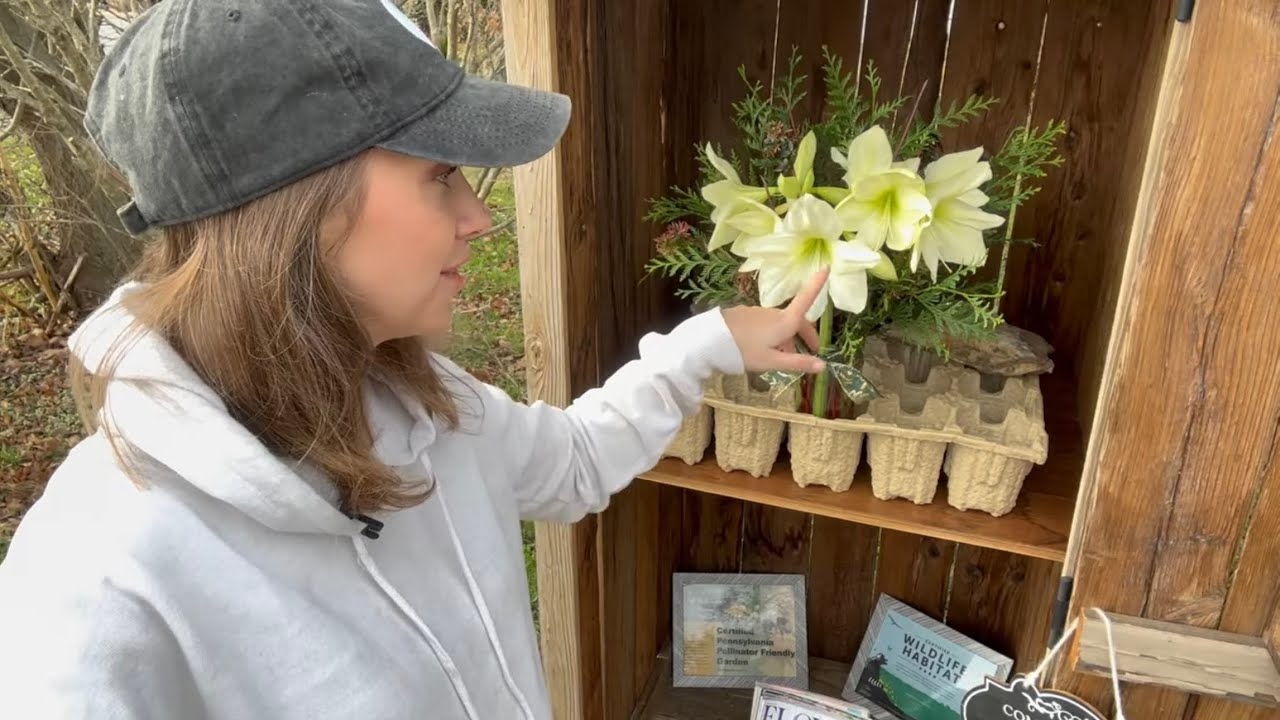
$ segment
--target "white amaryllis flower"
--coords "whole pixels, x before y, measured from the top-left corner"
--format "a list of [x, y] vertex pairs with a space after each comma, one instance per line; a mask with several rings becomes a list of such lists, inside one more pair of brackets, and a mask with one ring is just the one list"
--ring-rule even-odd
[[768, 195], [766, 188], [744, 185], [733, 165], [717, 155], [709, 143], [705, 149], [709, 160], [725, 179], [703, 186], [701, 194], [714, 207], [709, 217], [715, 225], [708, 247], [711, 251], [732, 243], [742, 235], [744, 224], [752, 228], [759, 228], [761, 232], [770, 232], [778, 220], [777, 214], [762, 203]]
[[831, 268], [826, 285], [805, 315], [811, 321], [816, 321], [825, 312], [829, 299], [838, 309], [858, 314], [865, 308], [867, 300], [867, 271], [880, 263], [881, 255], [857, 241], [842, 240], [843, 226], [833, 207], [814, 195], [803, 195], [795, 201], [775, 232], [757, 237], [742, 238], [734, 247], [748, 258], [742, 267], [743, 271], [757, 270], [761, 306], [777, 307], [795, 296], [810, 279], [824, 267]]
[[929, 200], [933, 206], [932, 221], [923, 231], [912, 252], [909, 265], [914, 272], [922, 260], [936, 281], [938, 263], [977, 265], [985, 262], [987, 252], [982, 231], [997, 227], [1004, 222], [1003, 218], [980, 210], [990, 199], [977, 188], [993, 176], [988, 162], [978, 161], [983, 151], [980, 147], [967, 151], [952, 153], [941, 157], [926, 167], [924, 179]]
[[845, 228], [856, 233], [858, 239], [870, 248], [877, 250], [886, 245], [891, 249], [900, 251], [911, 248], [930, 219], [931, 206], [925, 192], [925, 182], [915, 173], [919, 165], [919, 158], [893, 162], [891, 144], [882, 128], [874, 126], [851, 141], [847, 157], [833, 148], [832, 159], [846, 168], [845, 180], [851, 193], [837, 205], [836, 210]]

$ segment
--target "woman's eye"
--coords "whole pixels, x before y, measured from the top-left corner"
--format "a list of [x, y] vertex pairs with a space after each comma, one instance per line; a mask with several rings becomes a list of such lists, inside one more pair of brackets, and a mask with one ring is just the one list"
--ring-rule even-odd
[[459, 169], [455, 166], [448, 169], [442, 173], [436, 176], [436, 180], [448, 187], [451, 176]]

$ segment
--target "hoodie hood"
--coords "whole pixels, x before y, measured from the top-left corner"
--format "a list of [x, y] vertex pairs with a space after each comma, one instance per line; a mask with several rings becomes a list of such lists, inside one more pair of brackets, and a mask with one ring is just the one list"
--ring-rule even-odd
[[[336, 507], [336, 491], [317, 469], [305, 463], [277, 456], [230, 416], [224, 403], [166, 341], [150, 330], [135, 330], [126, 344], [113, 351], [113, 346], [134, 325], [135, 318], [121, 302], [141, 285], [130, 283], [122, 286], [74, 332], [69, 341], [70, 352], [91, 372], [99, 372], [114, 351], [120, 358], [108, 389], [99, 431], [120, 437], [129, 452], [137, 452], [166, 467], [204, 493], [233, 506], [265, 526], [283, 532], [355, 535], [366, 525], [344, 514]], [[396, 449], [396, 460], [415, 449], [422, 451], [434, 437], [434, 429], [413, 427], [403, 431], [410, 438], [398, 437], [381, 421], [373, 423], [378, 445]]]

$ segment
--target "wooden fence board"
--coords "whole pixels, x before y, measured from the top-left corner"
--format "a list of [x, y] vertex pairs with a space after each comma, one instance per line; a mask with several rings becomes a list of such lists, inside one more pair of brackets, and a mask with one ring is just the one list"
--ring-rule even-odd
[[809, 565], [809, 545], [813, 519], [812, 515], [774, 507], [750, 503], [744, 508], [742, 553], [741, 564], [743, 573], [807, 573]]
[[939, 93], [947, 36], [947, 28], [950, 0], [870, 0], [866, 15], [863, 57], [863, 69], [872, 61], [883, 81], [882, 92], [888, 94], [909, 95], [913, 100], [895, 115], [895, 125], [901, 129], [913, 118], [930, 119]]
[[692, 572], [724, 573], [741, 571], [741, 546], [744, 505], [742, 501], [704, 493], [686, 492], [684, 496], [684, 521], [683, 525], [685, 556], [682, 563], [682, 570]]
[[876, 576], [877, 591], [891, 596], [938, 620], [945, 619], [948, 586], [957, 546], [953, 543], [901, 532], [885, 530], [881, 534], [881, 553]]
[[808, 579], [808, 610], [809, 626], [815, 630], [809, 635], [809, 654], [830, 660], [851, 663], [862, 640], [875, 603], [875, 575], [878, 550], [879, 530], [872, 527], [824, 517], [814, 517]]
[[1060, 563], [988, 549], [961, 545], [958, 549], [946, 622], [956, 630], [1015, 658], [1015, 672], [1030, 672], [1045, 655], [1051, 610], [1061, 572]]

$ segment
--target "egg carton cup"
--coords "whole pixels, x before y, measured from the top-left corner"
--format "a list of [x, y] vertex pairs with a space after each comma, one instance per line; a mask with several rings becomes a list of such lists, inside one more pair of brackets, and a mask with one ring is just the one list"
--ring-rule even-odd
[[786, 418], [798, 404], [797, 394], [794, 390], [780, 393], [746, 375], [734, 375], [722, 377], [720, 393], [711, 395], [705, 401], [714, 408], [714, 431], [716, 458], [721, 469], [727, 472], [742, 470], [757, 478], [770, 474], [776, 461], [787, 426]]
[[693, 415], [686, 418], [664, 452], [664, 457], [677, 458], [689, 465], [695, 465], [703, 460], [712, 440], [714, 409], [705, 400], [722, 396], [722, 377], [716, 373], [704, 386], [704, 401]]

